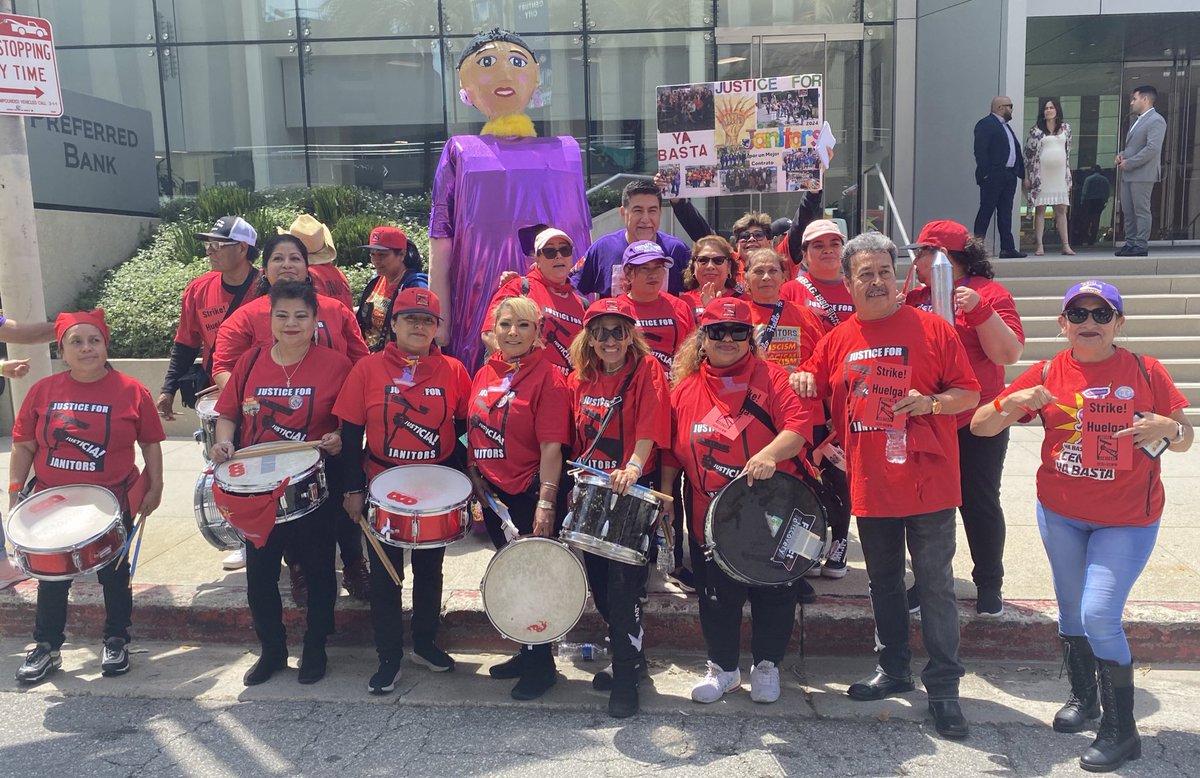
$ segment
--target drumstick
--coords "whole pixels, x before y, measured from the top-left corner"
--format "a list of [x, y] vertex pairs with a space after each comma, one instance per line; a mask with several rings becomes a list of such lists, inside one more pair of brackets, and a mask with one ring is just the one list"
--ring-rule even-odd
[[144, 533], [145, 521], [139, 523], [138, 531], [136, 532], [137, 540], [132, 554], [129, 584], [131, 589], [134, 573], [135, 573], [141, 545], [142, 537]]
[[[567, 464], [577, 468], [571, 474], [581, 471], [608, 478], [611, 474], [576, 461], [568, 460]], [[669, 494], [635, 484], [630, 489], [640, 490], [652, 494], [656, 497], [665, 502], [673, 503], [673, 497]]]
[[317, 448], [320, 444], [320, 440], [308, 441], [281, 442], [277, 445], [263, 445], [259, 447], [240, 449], [229, 460], [234, 460], [262, 456], [283, 454]]
[[216, 385], [212, 385], [196, 393], [196, 397], [200, 398], [216, 392], [220, 392], [220, 387]]
[[392, 579], [396, 586], [401, 586], [401, 579], [387, 555], [362, 514], [358, 515], [357, 520], [362, 529], [365, 536], [374, 549], [389, 575]]
[[140, 517], [134, 524], [123, 546], [117, 562], [117, 567], [125, 560], [129, 553], [131, 545], [133, 544], [135, 535], [137, 534], [145, 517]]

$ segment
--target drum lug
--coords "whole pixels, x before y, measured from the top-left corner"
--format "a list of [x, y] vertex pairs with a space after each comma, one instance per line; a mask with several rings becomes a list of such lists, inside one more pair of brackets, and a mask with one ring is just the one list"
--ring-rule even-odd
[[29, 570], [27, 556], [21, 549], [14, 549], [12, 557], [17, 567], [18, 567], [24, 572], [28, 574]]
[[706, 561], [713, 561], [714, 557], [714, 548], [706, 545], [703, 549], [703, 556]]
[[573, 511], [568, 511], [564, 518], [562, 529], [569, 529], [572, 523], [573, 517]]
[[72, 561], [74, 565], [76, 571], [83, 571], [83, 565], [81, 557], [78, 550], [72, 550], [71, 555]]
[[411, 524], [411, 536], [414, 541], [419, 541], [420, 539], [419, 531], [420, 523], [417, 518], [413, 518]]

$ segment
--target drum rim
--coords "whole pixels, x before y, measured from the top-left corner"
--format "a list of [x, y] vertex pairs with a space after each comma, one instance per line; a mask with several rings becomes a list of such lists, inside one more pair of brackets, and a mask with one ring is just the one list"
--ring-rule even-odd
[[64, 486], [52, 487], [32, 493], [14, 507], [5, 520], [4, 525], [8, 542], [16, 548], [26, 549], [38, 553], [60, 553], [77, 549], [79, 545], [51, 548], [35, 548], [23, 545], [19, 545], [13, 540], [12, 523], [17, 516], [20, 508], [35, 497], [43, 496], [50, 493], [83, 487], [100, 489], [111, 497], [117, 508], [117, 512], [112, 520], [103, 530], [78, 543], [83, 544], [88, 544], [103, 537], [112, 530], [114, 524], [121, 524], [124, 515], [119, 501], [109, 489], [98, 485], [90, 484], [74, 484]]
[[[112, 559], [106, 559], [94, 566], [73, 572], [49, 574], [35, 572], [28, 568], [25, 563], [29, 554], [17, 547], [13, 562], [23, 571], [30, 576], [40, 581], [72, 581], [80, 577], [94, 573], [107, 565], [112, 563]], [[91, 543], [116, 529], [120, 538], [119, 546], [124, 546], [129, 536], [122, 522], [118, 522], [117, 527], [110, 527], [105, 532], [85, 542], [86, 545]], [[62, 554], [76, 551], [77, 547], [54, 550], [35, 550], [31, 553], [40, 556], [45, 556], [53, 554]]]
[[470, 494], [459, 503], [436, 509], [424, 510], [396, 510], [375, 500], [368, 491], [367, 504], [377, 510], [382, 509], [392, 515], [413, 518], [418, 518], [439, 515], [466, 510], [472, 498]]
[[[581, 551], [603, 557], [609, 560], [636, 566], [645, 565], [649, 559], [649, 555], [634, 551], [625, 546], [609, 541], [600, 540], [590, 535], [570, 530], [561, 530], [559, 534], [560, 539], [568, 545]], [[620, 552], [625, 552], [632, 556], [641, 557], [640, 561], [635, 558], [620, 558]]]
[[[215, 411], [217, 400], [217, 396], [197, 398], [194, 410], [201, 421], [211, 420], [215, 423], [216, 420], [220, 418], [220, 414]], [[206, 403], [211, 399], [213, 411], [211, 414], [206, 413], [201, 410], [201, 405]]]
[[267, 484], [256, 484], [251, 488], [248, 484], [246, 490], [240, 490], [232, 488], [221, 481], [219, 473], [222, 466], [228, 464], [231, 460], [218, 464], [214, 469], [214, 482], [221, 485], [224, 491], [241, 496], [251, 496], [265, 494], [273, 491], [281, 485], [285, 479], [290, 479], [289, 487], [298, 481], [307, 479], [315, 473], [324, 470], [324, 459], [318, 455], [317, 461], [307, 469], [299, 473], [286, 476]]
[[[221, 517], [224, 524], [238, 541], [235, 545], [230, 545], [220, 540], [213, 529], [213, 525], [206, 520], [202, 520], [202, 515], [208, 516], [204, 506], [206, 502], [204, 495], [207, 481], [215, 483], [215, 477], [210, 468], [201, 473], [194, 488], [193, 505], [198, 530], [204, 539], [213, 547], [223, 551], [232, 551], [244, 545], [244, 538], [238, 530]], [[219, 508], [216, 515], [220, 515]]]
[[[493, 626], [505, 639], [527, 645], [543, 645], [553, 643], [569, 633], [578, 624], [586, 610], [588, 597], [591, 593], [585, 567], [579, 557], [569, 545], [555, 538], [536, 536], [527, 536], [515, 539], [496, 551], [488, 563], [480, 584], [480, 594], [484, 612]], [[584, 585], [584, 596], [578, 613], [571, 625], [560, 634], [539, 642], [533, 642], [526, 639], [520, 639], [511, 637], [502, 630], [486, 607], [486, 594], [483, 587], [497, 559], [506, 549], [529, 541], [537, 541], [553, 543], [565, 549], [576, 564], [581, 572]]]
[[434, 506], [427, 510], [411, 511], [406, 515], [417, 516], [435, 515], [461, 509], [469, 504], [473, 496], [473, 485], [467, 475], [456, 469], [445, 465], [433, 464], [412, 463], [390, 467], [372, 478], [367, 485], [366, 493], [367, 503], [376, 507], [384, 507], [391, 513], [399, 513], [376, 499], [371, 490], [371, 485], [393, 471], [419, 468], [444, 470], [461, 479], [467, 488], [465, 496], [458, 502], [440, 506]]
[[[635, 483], [623, 497], [632, 497], [662, 509], [663, 503], [662, 499], [655, 496], [649, 488]], [[581, 482], [588, 485], [610, 488], [611, 478], [607, 474], [603, 477], [597, 474], [584, 471], [576, 474], [574, 477], [577, 484]]]
[[[399, 542], [389, 539], [384, 539], [376, 530], [375, 517], [380, 506], [368, 503], [369, 507], [367, 518], [368, 529], [374, 537], [382, 543], [392, 547], [408, 549], [438, 548], [448, 546], [466, 537], [470, 529], [470, 514], [465, 506], [431, 515], [441, 515], [456, 512], [460, 514], [460, 530], [454, 537], [425, 543], [414, 543], [409, 541]], [[414, 514], [407, 518], [422, 518]]]

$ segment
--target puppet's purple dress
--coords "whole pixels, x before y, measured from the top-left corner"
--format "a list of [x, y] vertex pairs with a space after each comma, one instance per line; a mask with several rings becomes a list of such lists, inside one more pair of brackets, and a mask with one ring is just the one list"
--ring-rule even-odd
[[590, 214], [585, 193], [580, 146], [571, 135], [542, 138], [462, 135], [449, 138], [439, 161], [433, 185], [429, 233], [431, 238], [449, 238], [452, 242], [449, 281], [451, 293], [450, 352], [473, 372], [481, 362], [483, 349], [479, 336], [490, 300], [498, 288], [500, 273], [510, 269], [524, 275], [529, 268], [520, 246], [517, 230], [540, 222], [561, 229], [571, 237], [576, 257], [582, 257], [590, 243]]

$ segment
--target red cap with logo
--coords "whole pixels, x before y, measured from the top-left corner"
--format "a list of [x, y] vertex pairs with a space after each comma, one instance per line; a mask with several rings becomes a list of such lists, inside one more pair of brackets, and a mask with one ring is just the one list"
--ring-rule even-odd
[[397, 316], [405, 314], [426, 314], [441, 320], [440, 309], [440, 302], [437, 296], [429, 289], [412, 287], [401, 291], [396, 297], [393, 305], [392, 314], [393, 319]]
[[749, 326], [753, 325], [751, 310], [748, 304], [740, 299], [725, 297], [719, 297], [710, 302], [701, 315], [699, 321], [701, 327], [717, 324], [743, 324]]
[[902, 250], [929, 247], [940, 247], [950, 251], [965, 251], [966, 244], [971, 235], [967, 228], [962, 224], [949, 220], [937, 220], [928, 223], [924, 226], [915, 242], [898, 248]]
[[612, 315], [627, 319], [636, 325], [637, 317], [632, 305], [627, 298], [619, 297], [612, 297], [598, 300], [590, 305], [585, 314], [583, 321], [585, 327], [593, 320], [602, 316]]
[[396, 227], [388, 226], [376, 226], [370, 233], [369, 243], [360, 248], [390, 250], [402, 252], [407, 251], [408, 239], [403, 231]]

